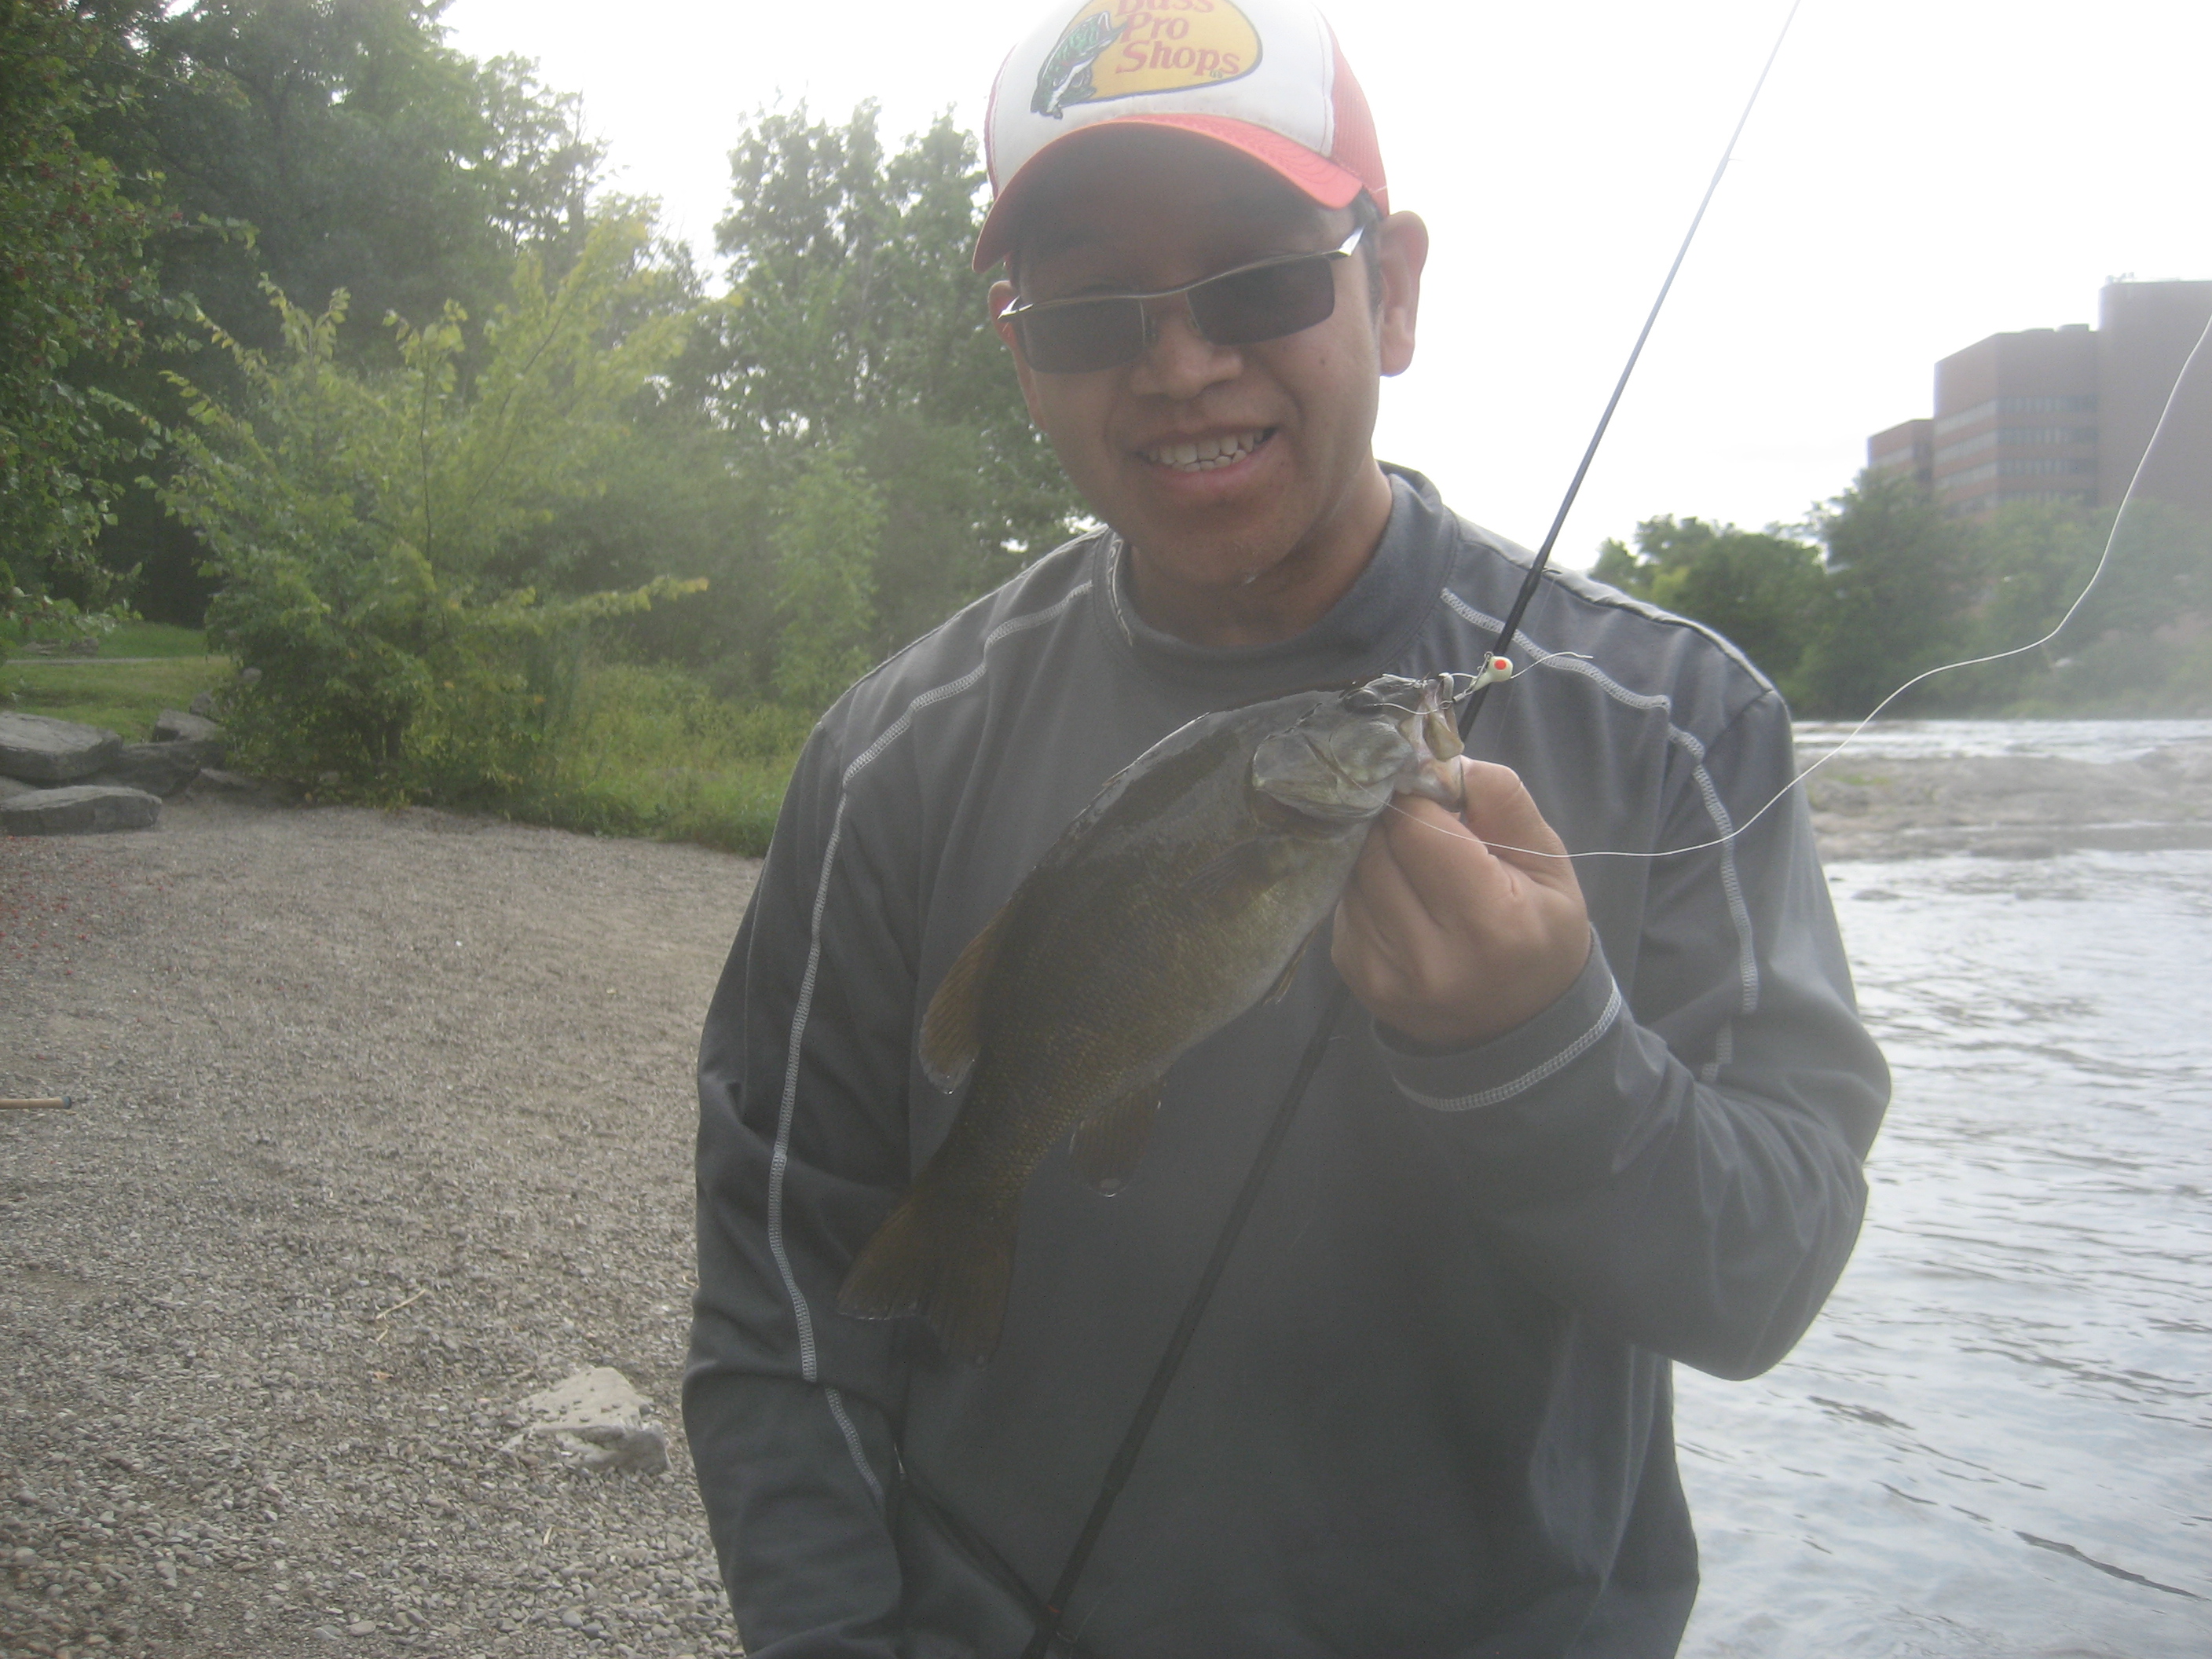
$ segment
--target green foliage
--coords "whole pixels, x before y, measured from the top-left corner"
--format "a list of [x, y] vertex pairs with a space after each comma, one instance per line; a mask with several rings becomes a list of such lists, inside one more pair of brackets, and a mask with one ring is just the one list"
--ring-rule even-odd
[[115, 417], [128, 415], [82, 375], [87, 362], [127, 359], [136, 353], [152, 283], [143, 253], [159, 222], [149, 204], [159, 179], [130, 177], [80, 142], [77, 128], [122, 106], [126, 94], [102, 92], [94, 71], [111, 43], [96, 22], [52, 0], [0, 0], [0, 658], [12, 637], [59, 637], [97, 629], [119, 585], [94, 556], [94, 541], [112, 516], [105, 471], [141, 455], [143, 436]]
[[[1727, 634], [1771, 675], [1802, 713], [1856, 719], [1923, 670], [1955, 664], [1891, 707], [1903, 712], [2053, 714], [2185, 714], [2212, 708], [2212, 522], [2151, 501], [2132, 503], [2113, 536], [2114, 514], [2039, 503], [2015, 504], [1983, 524], [1945, 519], [1925, 490], [1909, 481], [1866, 477], [1813, 516], [1826, 554], [1787, 537], [1661, 517], [1639, 524], [1635, 553], [1616, 540], [1603, 544], [1594, 575]], [[2093, 588], [2088, 586], [2110, 536], [2112, 554]], [[2044, 641], [2072, 608], [2073, 617], [2055, 639]]]
[[221, 590], [210, 612], [210, 633], [253, 678], [230, 693], [228, 714], [243, 752], [264, 769], [357, 798], [483, 799], [526, 787], [543, 764], [549, 726], [544, 706], [580, 627], [685, 587], [665, 577], [634, 590], [546, 600], [496, 578], [501, 550], [562, 501], [592, 491], [603, 461], [626, 440], [625, 407], [680, 344], [681, 317], [648, 315], [624, 331], [615, 325], [641, 274], [641, 226], [613, 221], [594, 226], [576, 264], [555, 285], [530, 255], [517, 261], [510, 300], [485, 324], [483, 355], [473, 377], [460, 374], [464, 315], [453, 305], [424, 329], [392, 319], [399, 368], [349, 369], [336, 358], [343, 297], [318, 317], [273, 295], [285, 346], [276, 360], [214, 331], [251, 393], [241, 414], [184, 382], [191, 424], [172, 435], [185, 464], [164, 499], [204, 538]]
[[[836, 642], [856, 660], [884, 656], [1064, 538], [1082, 508], [1028, 416], [1005, 352], [987, 322], [988, 283], [969, 267], [983, 183], [973, 139], [943, 118], [892, 155], [882, 147], [873, 105], [863, 105], [842, 127], [809, 120], [805, 110], [762, 114], [732, 151], [733, 208], [718, 228], [718, 246], [728, 258], [733, 299], [704, 358], [704, 396], [719, 423], [738, 440], [738, 471], [750, 480], [756, 539], [736, 553], [750, 580], [783, 587], [778, 527], [805, 515], [793, 494], [814, 488], [809, 455], [834, 451], [839, 470], [864, 475], [896, 530], [875, 549], [872, 611], [848, 605], [839, 612], [862, 632]], [[744, 584], [722, 586], [726, 604]]]
[[550, 764], [537, 786], [505, 804], [540, 821], [582, 830], [693, 841], [749, 855], [765, 853], [788, 777], [811, 724], [809, 716], [770, 703], [735, 704], [714, 695], [696, 676], [668, 665], [614, 665], [583, 663], [559, 719]]
[[833, 450], [817, 450], [783, 498], [781, 516], [771, 536], [775, 552], [775, 605], [781, 625], [773, 678], [777, 690], [793, 708], [823, 709], [871, 664], [866, 643], [874, 631], [875, 566], [884, 526], [884, 509], [875, 489], [846, 457]]
[[1792, 675], [1813, 636], [1827, 591], [1818, 548], [1772, 532], [1755, 532], [1697, 520], [1660, 517], [1638, 524], [1634, 554], [1616, 539], [1604, 543], [1593, 574], [1658, 605], [1697, 619], [1725, 635], [1778, 683]]
[[[586, 196], [601, 155], [580, 134], [578, 100], [547, 93], [518, 59], [479, 63], [445, 46], [439, 20], [445, 0], [205, 0], [174, 8], [158, 0], [92, 0], [104, 48], [80, 78], [94, 104], [77, 137], [124, 173], [163, 176], [173, 228], [147, 249], [165, 306], [202, 313], [234, 338], [269, 351], [283, 343], [260, 284], [317, 301], [343, 287], [354, 301], [336, 345], [340, 363], [395, 363], [386, 313], [434, 319], [450, 299], [471, 317], [488, 317], [504, 294], [515, 252], [536, 251], [557, 278], [582, 246]], [[191, 531], [165, 515], [153, 489], [134, 487], [142, 466], [108, 465], [98, 483], [113, 499], [99, 556], [112, 570], [138, 570], [134, 601], [155, 615], [197, 623], [208, 592], [194, 569], [203, 553]], [[246, 387], [220, 356], [185, 363], [179, 353], [87, 359], [82, 384], [179, 424], [183, 406], [158, 371], [184, 368], [203, 389], [223, 400], [245, 396]]]
[[[2153, 501], [2131, 503], [2114, 533], [2115, 514], [2037, 503], [2010, 506], [1977, 533], [1982, 599], [1963, 655], [1995, 656], [2043, 639], [2074, 609], [2063, 631], [2035, 649], [1948, 676], [1947, 698], [1956, 706], [2053, 714], [2154, 712], [2182, 715], [2212, 705], [2212, 522]], [[2089, 587], [2109, 538], [2112, 556]]]
[[[1815, 512], [1814, 525], [1826, 549], [1828, 596], [1795, 681], [1807, 711], [1844, 719], [1863, 715], [1887, 695], [1918, 673], [1960, 657], [1978, 584], [1974, 544], [1968, 527], [1943, 515], [1928, 493], [1913, 481], [1863, 473], [1854, 486]], [[1929, 708], [1948, 690], [1936, 684], [1893, 706], [1899, 712]]]

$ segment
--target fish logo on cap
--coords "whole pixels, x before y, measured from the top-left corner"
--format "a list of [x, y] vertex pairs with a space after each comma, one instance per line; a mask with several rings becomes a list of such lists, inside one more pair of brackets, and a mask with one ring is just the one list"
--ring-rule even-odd
[[1261, 39], [1249, 19], [1229, 0], [1085, 0], [1043, 60], [1030, 104], [1032, 112], [1058, 120], [1068, 106], [1142, 94], [1209, 86], [1250, 75], [1261, 59]]

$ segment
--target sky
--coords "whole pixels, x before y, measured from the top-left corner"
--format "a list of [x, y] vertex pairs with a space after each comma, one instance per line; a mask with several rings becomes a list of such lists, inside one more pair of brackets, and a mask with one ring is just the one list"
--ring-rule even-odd
[[[2212, 9], [2199, 0], [1806, 0], [1559, 543], [1562, 562], [1587, 565], [1601, 542], [1658, 514], [1788, 526], [1851, 483], [1871, 433], [1930, 410], [1933, 362], [1996, 331], [2095, 321], [2098, 291], [2109, 277], [2212, 279], [2212, 127], [2204, 119]], [[1528, 544], [1541, 538], [1788, 9], [1788, 0], [1585, 0], [1578, 5], [1339, 0], [1331, 19], [1376, 117], [1395, 207], [1421, 212], [1432, 233], [1415, 365], [1385, 388], [1376, 453], [1427, 472], [1461, 514]], [[946, 109], [975, 130], [999, 61], [1042, 9], [1032, 0], [928, 6], [852, 0], [829, 8], [671, 0], [453, 0], [444, 21], [461, 51], [533, 58], [548, 85], [582, 94], [587, 130], [608, 143], [617, 189], [659, 198], [665, 222], [712, 265], [712, 228], [727, 201], [727, 150], [756, 112], [799, 102], [834, 118], [872, 97], [893, 141]]]

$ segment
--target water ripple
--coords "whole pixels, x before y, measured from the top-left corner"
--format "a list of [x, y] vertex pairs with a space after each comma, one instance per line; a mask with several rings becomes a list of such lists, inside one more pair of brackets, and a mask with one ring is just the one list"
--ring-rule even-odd
[[1705, 1589], [1682, 1651], [1695, 1659], [1796, 1654], [2063, 1659], [2203, 1659], [2212, 1647], [2212, 1020], [2206, 1019], [2212, 852], [2075, 854], [2020, 864], [1966, 859], [1837, 866], [1832, 886], [1866, 1009], [1897, 1073], [1897, 1103], [1869, 1164], [1869, 1218], [1855, 1260], [1821, 1321], [1784, 1366], [1747, 1385], [1679, 1373], [1682, 1463], [1704, 1545]]

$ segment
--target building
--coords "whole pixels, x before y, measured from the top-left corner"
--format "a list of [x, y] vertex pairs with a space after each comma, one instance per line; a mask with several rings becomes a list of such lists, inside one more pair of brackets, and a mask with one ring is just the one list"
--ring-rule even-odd
[[[2055, 501], [2112, 507], [2120, 502], [2142, 465], [2136, 494], [2212, 515], [2212, 345], [2177, 392], [2175, 380], [2212, 315], [2212, 282], [2137, 283], [2123, 279], [2103, 288], [2097, 328], [2084, 324], [1997, 334], [1945, 358], [1935, 368], [1935, 416], [1895, 426], [1869, 439], [1868, 468], [1882, 477], [1911, 470], [1951, 515], [1983, 520], [2015, 501]], [[2144, 465], [2145, 450], [2171, 394], [2175, 401], [2155, 453]]]

